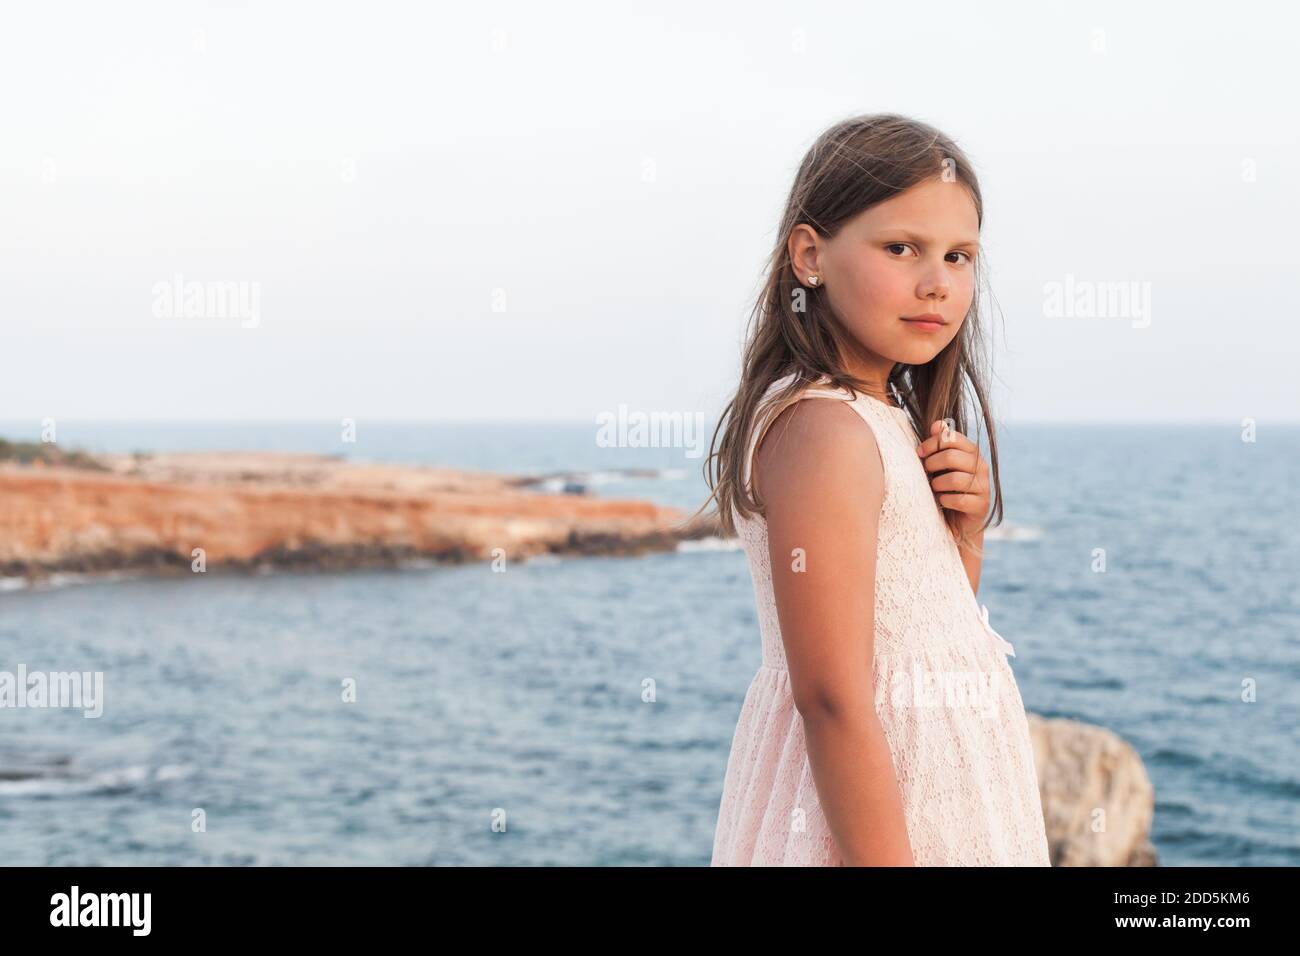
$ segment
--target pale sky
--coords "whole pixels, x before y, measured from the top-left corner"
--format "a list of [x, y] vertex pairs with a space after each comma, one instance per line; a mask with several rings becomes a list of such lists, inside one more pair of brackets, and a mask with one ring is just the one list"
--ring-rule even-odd
[[[1293, 295], [1300, 250], [1294, 10], [1286, 5], [976, 4], [779, 4], [527, 4], [132, 4], [130, 15], [104, 4], [26, 4], [9, 9], [0, 42], [4, 150], [0, 154], [0, 419], [334, 420], [589, 420], [614, 408], [717, 413], [736, 382], [742, 333], [795, 169], [806, 148], [827, 125], [861, 112], [909, 113], [950, 133], [975, 161], [986, 197], [985, 245], [997, 298], [994, 409], [999, 420], [1060, 422], [1297, 420], [1300, 310]], [[1073, 281], [1145, 283], [1151, 319], [1044, 315], [1045, 285]], [[257, 288], [257, 324], [158, 312], [157, 285], [182, 280]]]

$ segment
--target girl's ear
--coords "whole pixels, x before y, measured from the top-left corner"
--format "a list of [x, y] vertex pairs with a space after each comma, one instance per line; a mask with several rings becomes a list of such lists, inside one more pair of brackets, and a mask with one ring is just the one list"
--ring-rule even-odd
[[[807, 223], [801, 223], [793, 228], [787, 243], [787, 251], [796, 280], [805, 285], [815, 285], [824, 279], [820, 270], [818, 243], [815, 231]], [[817, 276], [817, 283], [809, 282], [809, 276]]]

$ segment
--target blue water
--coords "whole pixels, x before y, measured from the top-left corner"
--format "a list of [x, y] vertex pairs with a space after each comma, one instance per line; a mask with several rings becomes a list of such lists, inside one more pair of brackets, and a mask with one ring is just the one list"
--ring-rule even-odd
[[[0, 592], [0, 669], [103, 671], [105, 711], [97, 720], [69, 710], [0, 710], [0, 843], [14, 864], [707, 864], [731, 732], [760, 654], [750, 577], [741, 551], [698, 551], [630, 558], [572, 558], [513, 564], [500, 574], [483, 565], [373, 572], [101, 581], [48, 590]], [[1107, 725], [1138, 749], [1156, 788], [1154, 843], [1164, 865], [1295, 865], [1300, 862], [1300, 604], [1295, 583], [1300, 554], [1289, 497], [1300, 462], [1300, 427], [1264, 426], [1252, 444], [1233, 426], [1016, 426], [1001, 433], [1008, 523], [1037, 536], [988, 542], [979, 597], [1018, 653], [1010, 660], [1029, 710]], [[506, 471], [661, 469], [663, 478], [602, 483], [598, 492], [693, 507], [704, 499], [701, 461], [675, 449], [600, 448], [588, 425], [362, 425], [355, 446], [339, 443], [337, 426], [87, 425], [60, 422], [59, 444], [103, 450], [247, 448], [288, 449]], [[36, 438], [35, 428], [0, 424], [0, 436]], [[342, 681], [356, 681], [356, 702], [342, 701]], [[1105, 548], [1106, 572], [1092, 570], [1096, 548]], [[192, 832], [195, 809], [206, 814], [206, 832]], [[1245, 680], [1257, 689], [1254, 703], [1241, 700]]]

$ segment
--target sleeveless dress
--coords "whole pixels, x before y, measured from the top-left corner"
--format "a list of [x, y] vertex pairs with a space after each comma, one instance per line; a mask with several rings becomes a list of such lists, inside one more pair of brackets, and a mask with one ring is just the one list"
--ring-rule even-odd
[[[878, 526], [873, 677], [875, 707], [890, 748], [914, 860], [917, 866], [1051, 866], [1026, 711], [1006, 656], [1015, 650], [988, 625], [988, 612], [976, 599], [916, 448], [920, 442], [906, 410], [864, 394], [828, 387], [828, 378], [808, 385], [778, 409], [769, 400], [794, 379], [789, 376], [771, 384], [748, 444], [742, 480], [748, 484], [752, 457], [768, 425], [790, 402], [814, 395], [848, 401], [872, 429], [883, 465], [885, 488]], [[762, 662], [744, 697], [727, 763], [710, 865], [843, 866], [819, 803], [806, 751], [803, 719], [794, 705], [773, 593], [766, 520], [758, 514], [746, 519], [733, 512], [752, 578], [761, 632]]]

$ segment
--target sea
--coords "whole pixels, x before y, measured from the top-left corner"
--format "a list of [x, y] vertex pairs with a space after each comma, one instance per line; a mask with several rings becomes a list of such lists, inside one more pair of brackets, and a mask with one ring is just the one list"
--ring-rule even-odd
[[[727, 757], [742, 699], [761, 658], [754, 594], [744, 554], [735, 542], [710, 540], [640, 557], [547, 557], [506, 565], [416, 565], [392, 570], [102, 578], [59, 577], [39, 588], [0, 582], [0, 672], [75, 671], [103, 676], [99, 716], [71, 708], [0, 708], [0, 843], [6, 865], [124, 865], [707, 866]], [[1300, 549], [1294, 493], [1300, 469], [1300, 425], [1260, 425], [1252, 435], [1234, 424], [1003, 424], [998, 433], [1006, 521], [988, 533], [979, 598], [1017, 653], [1010, 661], [1028, 711], [1106, 726], [1137, 750], [1155, 787], [1153, 839], [1160, 865], [1300, 865]], [[513, 473], [576, 473], [594, 495], [655, 500], [692, 511], [709, 495], [696, 447], [604, 447], [593, 424], [359, 424], [355, 442], [342, 443], [337, 423], [59, 423], [59, 445], [97, 451], [290, 450]], [[7, 422], [0, 437], [38, 441], [40, 424]]]

